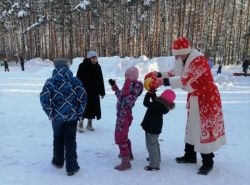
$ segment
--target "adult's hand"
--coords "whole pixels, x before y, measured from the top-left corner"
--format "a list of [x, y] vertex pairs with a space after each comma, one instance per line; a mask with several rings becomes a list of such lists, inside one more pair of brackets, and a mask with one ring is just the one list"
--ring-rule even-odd
[[144, 80], [150, 77], [153, 79], [156, 78], [160, 78], [162, 76], [161, 73], [157, 72], [158, 71], [154, 71], [152, 72], [151, 72], [145, 75], [145, 76]]

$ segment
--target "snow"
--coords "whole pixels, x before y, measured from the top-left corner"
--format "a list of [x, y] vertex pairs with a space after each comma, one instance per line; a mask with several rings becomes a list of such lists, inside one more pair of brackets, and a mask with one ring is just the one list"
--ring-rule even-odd
[[78, 10], [80, 7], [82, 10], [86, 10], [87, 6], [91, 5], [89, 4], [91, 3], [87, 0], [85, 0], [83, 1], [76, 6], [73, 10]]
[[[40, 104], [39, 95], [46, 79], [50, 77], [54, 68], [51, 61], [38, 58], [25, 62], [25, 71], [21, 71], [20, 64], [9, 63], [10, 72], [4, 72], [4, 66], [0, 67], [0, 146], [0, 185], [30, 185], [39, 184], [54, 185], [79, 184], [110, 185], [124, 184], [133, 185], [150, 185], [154, 184], [187, 185], [208, 185], [212, 184], [227, 185], [247, 185], [250, 181], [250, 124], [249, 120], [250, 108], [250, 77], [233, 77], [232, 72], [242, 72], [241, 66], [223, 66], [221, 76], [216, 75], [217, 66], [213, 67], [212, 72], [221, 94], [227, 139], [227, 144], [215, 152], [215, 163], [214, 168], [209, 175], [205, 176], [196, 174], [201, 164], [201, 158], [198, 153], [198, 164], [179, 164], [175, 162], [175, 158], [183, 155], [186, 118], [185, 102], [187, 93], [180, 89], [174, 90], [177, 96], [176, 101], [176, 108], [164, 116], [164, 126], [159, 138], [161, 146], [162, 161], [160, 170], [155, 172], [148, 172], [143, 169], [148, 163], [146, 159], [147, 155], [144, 132], [140, 125], [146, 110], [142, 103], [146, 91], [139, 97], [133, 109], [134, 119], [130, 128], [129, 134], [135, 159], [131, 161], [132, 169], [122, 172], [114, 170], [114, 166], [120, 164], [120, 160], [117, 156], [119, 152], [118, 147], [114, 141], [114, 132], [116, 115], [116, 99], [108, 83], [108, 78], [115, 78], [120, 89], [124, 82], [124, 71], [133, 64], [139, 68], [140, 74], [139, 79], [143, 80], [145, 74], [153, 70], [164, 71], [171, 69], [173, 65], [173, 57], [163, 57], [148, 59], [145, 55], [138, 58], [121, 58], [117, 56], [108, 58], [99, 57], [99, 62], [102, 68], [105, 82], [106, 96], [101, 102], [102, 114], [102, 119], [98, 121], [94, 120], [93, 125], [96, 131], [92, 132], [85, 130], [84, 134], [77, 132], [77, 144], [78, 160], [81, 170], [72, 177], [67, 176], [65, 168], [57, 169], [51, 165], [53, 136], [51, 123], [46, 116]], [[75, 75], [82, 58], [75, 58], [71, 67], [72, 71]], [[160, 87], [157, 92], [158, 96], [167, 87]]]

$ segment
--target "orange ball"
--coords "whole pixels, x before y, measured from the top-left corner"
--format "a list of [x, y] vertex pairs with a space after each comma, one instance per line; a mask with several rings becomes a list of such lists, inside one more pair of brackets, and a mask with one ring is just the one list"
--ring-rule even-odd
[[150, 89], [149, 84], [154, 80], [150, 77], [148, 78], [144, 81], [144, 87], [148, 92]]

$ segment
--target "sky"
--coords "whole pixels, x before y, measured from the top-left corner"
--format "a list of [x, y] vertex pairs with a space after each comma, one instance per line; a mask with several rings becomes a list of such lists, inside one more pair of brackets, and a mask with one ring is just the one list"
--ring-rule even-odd
[[[65, 167], [60, 170], [51, 165], [53, 145], [53, 135], [51, 123], [42, 109], [40, 102], [39, 95], [46, 79], [51, 77], [54, 67], [51, 61], [38, 58], [25, 62], [25, 71], [21, 71], [21, 65], [10, 62], [10, 72], [4, 72], [4, 67], [0, 66], [0, 177], [0, 185], [32, 185], [36, 184], [47, 185], [64, 185], [69, 184], [80, 185], [84, 184], [89, 185], [150, 185], [154, 184], [159, 185], [167, 184], [172, 185], [215, 185], [249, 185], [250, 179], [250, 95], [250, 77], [240, 76], [236, 77], [232, 76], [233, 72], [242, 72], [242, 66], [223, 66], [221, 76], [216, 74], [217, 66], [212, 67], [212, 73], [221, 95], [227, 141], [226, 145], [222, 146], [215, 154], [213, 170], [207, 176], [196, 174], [202, 164], [201, 155], [197, 154], [198, 160], [197, 164], [178, 164], [174, 159], [184, 155], [184, 139], [187, 111], [185, 107], [187, 93], [181, 89], [174, 89], [176, 96], [176, 108], [164, 116], [164, 122], [162, 132], [159, 137], [162, 159], [160, 170], [151, 172], [144, 170], [144, 166], [148, 165], [146, 159], [148, 155], [145, 142], [145, 133], [140, 125], [147, 109], [143, 106], [143, 100], [146, 92], [145, 88], [142, 94], [137, 100], [135, 106], [132, 111], [134, 119], [130, 128], [129, 134], [132, 144], [134, 159], [131, 163], [133, 169], [121, 172], [113, 169], [122, 161], [118, 158], [119, 150], [114, 140], [114, 134], [116, 115], [116, 98], [108, 83], [108, 79], [115, 78], [119, 88], [123, 87], [125, 70], [132, 65], [138, 67], [140, 74], [138, 79], [142, 81], [147, 73], [155, 70], [160, 72], [170, 70], [173, 66], [174, 57], [161, 57], [150, 59], [145, 56], [138, 58], [127, 57], [122, 58], [118, 57], [99, 57], [98, 60], [103, 72], [106, 95], [101, 101], [102, 119], [93, 121], [93, 126], [96, 130], [92, 132], [85, 129], [84, 133], [77, 132], [77, 149], [80, 171], [71, 177], [67, 176]], [[75, 58], [70, 68], [75, 76], [79, 65], [84, 58]], [[156, 92], [158, 96], [168, 87], [160, 87]], [[84, 125], [86, 128], [86, 119]]]

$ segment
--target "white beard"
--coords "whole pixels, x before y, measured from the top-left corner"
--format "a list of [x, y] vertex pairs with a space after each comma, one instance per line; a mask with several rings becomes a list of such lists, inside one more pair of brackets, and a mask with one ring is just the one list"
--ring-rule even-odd
[[182, 61], [180, 57], [178, 59], [174, 61], [174, 70], [175, 76], [181, 76], [183, 72], [184, 66]]

